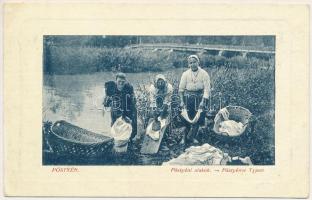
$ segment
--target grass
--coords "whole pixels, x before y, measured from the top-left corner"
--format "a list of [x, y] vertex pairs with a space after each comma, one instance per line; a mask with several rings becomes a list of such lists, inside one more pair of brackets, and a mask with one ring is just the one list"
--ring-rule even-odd
[[[246, 131], [242, 136], [234, 138], [230, 138], [218, 135], [212, 131], [213, 121], [208, 119], [208, 125], [199, 131], [198, 138], [201, 143], [208, 143], [218, 148], [232, 156], [251, 157], [254, 164], [261, 165], [271, 165], [275, 163], [274, 114], [274, 84], [274, 67], [270, 66], [247, 68], [231, 68], [228, 66], [222, 66], [220, 67], [206, 68], [209, 72], [211, 79], [211, 84], [212, 88], [211, 95], [211, 110], [218, 111], [220, 102], [223, 107], [229, 105], [238, 105], [249, 109], [253, 114], [253, 118]], [[147, 114], [149, 105], [147, 95], [148, 95], [146, 85], [142, 84], [138, 84], [136, 89], [138, 116], [138, 130], [143, 134], [146, 124], [148, 113]], [[157, 157], [153, 157], [152, 161], [158, 164], [177, 156], [183, 152], [183, 148], [178, 144], [182, 135], [181, 129], [172, 127], [168, 142], [171, 151], [165, 155], [162, 151]], [[180, 77], [174, 76], [168, 74], [167, 77], [174, 87], [174, 92], [176, 95]], [[140, 155], [134, 151], [133, 155], [135, 159], [141, 159]], [[45, 133], [50, 123], [45, 122], [43, 131]], [[175, 108], [174, 115], [178, 115], [177, 103], [172, 107]], [[137, 160], [138, 165], [142, 160]]]
[[[212, 87], [211, 96], [213, 96], [210, 110], [218, 111], [220, 102], [223, 108], [228, 105], [237, 105], [242, 106], [248, 109], [253, 113], [253, 117], [245, 132], [242, 136], [230, 138], [225, 136], [216, 135], [212, 130], [213, 124], [213, 119], [208, 120], [208, 125], [199, 131], [198, 138], [202, 144], [207, 143], [219, 148], [231, 156], [251, 157], [254, 164], [261, 165], [271, 165], [275, 163], [275, 159], [274, 114], [275, 101], [274, 90], [274, 72], [273, 67], [240, 69], [224, 67], [210, 69], [211, 83]], [[138, 104], [139, 116], [141, 122], [145, 120], [147, 115], [145, 112], [149, 106], [145, 96], [147, 94], [143, 86], [138, 86], [141, 95], [141, 99]], [[181, 148], [178, 144], [181, 139], [182, 134], [180, 129], [172, 129], [169, 144], [170, 142], [173, 155], [177, 155], [177, 152], [181, 152]], [[176, 94], [179, 80], [172, 77], [168, 79], [173, 84]], [[176, 109], [174, 115], [178, 115], [177, 105], [172, 107]], [[145, 127], [141, 124], [141, 131]]]

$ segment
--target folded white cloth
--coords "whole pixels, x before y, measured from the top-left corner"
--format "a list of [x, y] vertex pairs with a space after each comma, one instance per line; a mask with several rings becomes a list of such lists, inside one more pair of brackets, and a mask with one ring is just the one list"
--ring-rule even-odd
[[190, 119], [188, 115], [187, 110], [184, 108], [183, 107], [181, 114], [182, 117], [187, 121], [192, 124], [196, 123], [199, 119], [200, 117], [200, 115], [203, 110], [201, 109], [198, 110], [194, 118], [193, 119], [193, 120]]

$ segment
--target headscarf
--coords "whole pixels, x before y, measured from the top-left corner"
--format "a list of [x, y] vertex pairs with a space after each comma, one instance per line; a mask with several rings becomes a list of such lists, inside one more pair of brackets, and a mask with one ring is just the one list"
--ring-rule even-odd
[[125, 74], [121, 72], [120, 72], [116, 74], [116, 79], [119, 78], [126, 79], [126, 74]]
[[190, 55], [188, 58], [188, 60], [192, 58], [196, 59], [199, 64], [200, 61], [198, 56], [194, 54], [195, 55]]
[[155, 85], [159, 79], [161, 79], [165, 81], [167, 84], [167, 81], [164, 75], [162, 74], [158, 74], [157, 76], [156, 74], [155, 81]]
[[163, 90], [164, 94], [166, 94], [168, 90], [168, 84], [166, 79], [164, 75], [163, 74], [159, 74], [157, 75], [156, 75], [154, 83], [155, 87], [155, 89], [159, 92], [158, 88], [157, 87], [157, 82], [160, 78], [161, 79], [165, 81], [165, 83], [164, 92]]

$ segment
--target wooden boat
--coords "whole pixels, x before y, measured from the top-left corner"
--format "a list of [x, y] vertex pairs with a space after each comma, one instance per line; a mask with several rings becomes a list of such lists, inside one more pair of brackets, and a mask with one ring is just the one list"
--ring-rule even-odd
[[51, 131], [48, 135], [48, 141], [53, 150], [53, 152], [59, 155], [86, 156], [89, 157], [95, 157], [109, 152], [112, 150], [114, 143], [113, 138], [92, 132], [74, 125], [63, 120], [57, 121], [51, 126]]

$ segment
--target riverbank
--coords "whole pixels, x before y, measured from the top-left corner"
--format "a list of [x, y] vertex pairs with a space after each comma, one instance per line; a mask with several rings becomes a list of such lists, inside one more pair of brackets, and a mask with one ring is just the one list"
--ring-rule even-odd
[[[273, 140], [272, 135], [273, 130], [272, 127], [264, 127], [265, 120], [271, 119], [267, 116], [261, 116], [258, 120], [251, 123], [243, 135], [235, 138], [231, 138], [215, 134], [212, 130], [212, 124], [210, 123], [205, 127], [200, 129], [197, 139], [200, 143], [195, 146], [199, 146], [207, 143], [221, 150], [226, 153], [231, 157], [235, 156], [244, 157], [249, 156], [254, 165], [274, 165], [274, 143], [272, 144], [267, 140]], [[169, 137], [166, 139], [166, 143], [170, 150], [159, 149], [161, 150], [155, 155], [144, 155], [139, 152], [142, 144], [142, 138], [135, 143], [129, 146], [127, 153], [120, 154], [112, 152], [99, 157], [81, 158], [75, 158], [71, 156], [58, 156], [53, 153], [53, 151], [43, 151], [43, 164], [46, 165], [162, 165], [162, 163], [177, 157], [183, 153], [185, 149], [189, 147], [179, 144], [182, 136], [182, 129], [171, 129]], [[52, 124], [44, 121], [43, 138], [46, 138], [46, 134], [49, 134], [49, 127]], [[43, 149], [48, 150], [47, 142], [43, 140]], [[235, 166], [235, 161], [230, 164]], [[194, 143], [189, 146], [195, 145]], [[239, 165], [242, 163], [236, 163]]]
[[[275, 134], [274, 130], [275, 118], [274, 114], [275, 106], [275, 73], [274, 66], [268, 68], [256, 66], [252, 68], [231, 68], [228, 66], [206, 68], [211, 78], [211, 92], [210, 105], [209, 109], [217, 111], [222, 107], [229, 105], [243, 106], [251, 111], [253, 115], [253, 120], [245, 134], [237, 138], [228, 138], [218, 135], [211, 131], [211, 124], [200, 130], [198, 137], [201, 143], [207, 143], [216, 147], [229, 154], [230, 156], [251, 157], [253, 163], [257, 165], [271, 165], [275, 163]], [[105, 81], [114, 79], [113, 73], [103, 73], [83, 75], [53, 75], [45, 76], [43, 101], [45, 110], [43, 121], [65, 120], [86, 129], [100, 133], [105, 130], [102, 128], [111, 126], [106, 120], [107, 115], [103, 116], [100, 110], [97, 109], [101, 104], [103, 100], [103, 86]], [[178, 144], [181, 135], [178, 131], [173, 133], [170, 145], [171, 152], [161, 152], [159, 155], [150, 157], [142, 157], [137, 150], [132, 151], [129, 155], [123, 156], [123, 155], [111, 158], [113, 164], [133, 165], [148, 164], [160, 165], [162, 162], [180, 154], [184, 150]], [[137, 99], [138, 119], [138, 129], [141, 134], [145, 133], [143, 123], [146, 119], [146, 113], [148, 102], [146, 86], [152, 82], [157, 73], [129, 73], [127, 78], [134, 86]], [[182, 69], [163, 72], [168, 79], [169, 82], [173, 84], [175, 93], [182, 73], [186, 69]], [[105, 164], [102, 158], [97, 162], [96, 158], [93, 162]], [[126, 157], [133, 158], [131, 161], [126, 161]], [[141, 148], [137, 145], [136, 149]]]
[[[113, 71], [120, 71], [129, 73], [148, 72], [158, 72], [165, 71], [169, 69], [183, 68], [187, 67], [187, 61], [186, 59], [192, 52], [179, 52], [167, 50], [152, 50], [124, 48], [112, 48], [90, 47], [74, 47], [50, 46], [45, 48], [44, 65], [44, 74], [90, 74], [98, 72]], [[265, 59], [260, 56], [246, 57], [234, 54], [215, 55], [202, 52], [198, 54], [203, 67], [211, 68], [223, 66], [233, 68], [274, 68], [274, 57], [267, 58]]]

